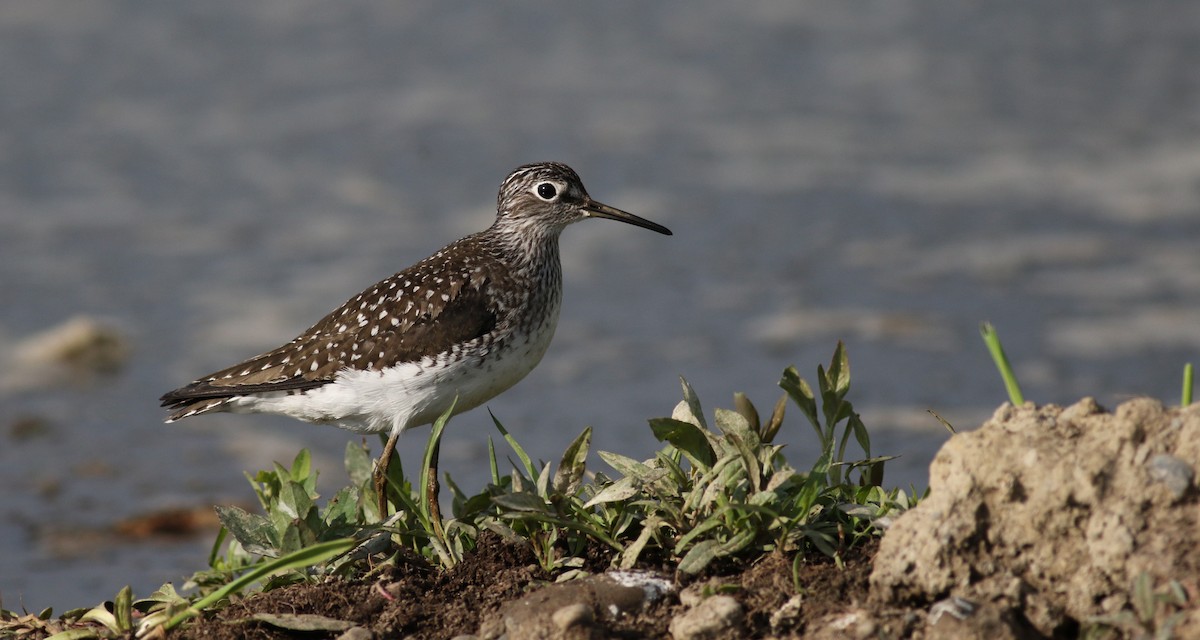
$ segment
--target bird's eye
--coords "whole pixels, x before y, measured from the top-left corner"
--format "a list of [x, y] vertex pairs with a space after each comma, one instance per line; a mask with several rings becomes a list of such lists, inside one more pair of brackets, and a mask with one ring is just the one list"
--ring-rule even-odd
[[549, 201], [554, 199], [558, 194], [555, 185], [549, 182], [544, 182], [537, 185], [536, 190], [537, 195], [544, 200]]

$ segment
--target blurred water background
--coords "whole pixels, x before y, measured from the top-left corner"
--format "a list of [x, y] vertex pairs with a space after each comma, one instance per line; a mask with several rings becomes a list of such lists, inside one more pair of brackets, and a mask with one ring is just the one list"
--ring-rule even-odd
[[[410, 3], [306, 0], [171, 2], [29, 0], [0, 4], [0, 597], [7, 609], [92, 606], [130, 583], [139, 597], [202, 568], [212, 536], [128, 540], [111, 534], [115, 522], [157, 510], [254, 501], [242, 475], [311, 448], [326, 487], [340, 487], [346, 433], [264, 416], [215, 416], [164, 427], [156, 397], [206, 372], [279, 345], [364, 287], [490, 222], [499, 181], [519, 163], [553, 159], [572, 164], [596, 198], [672, 227], [671, 239], [603, 220], [576, 225], [564, 233], [565, 305], [554, 344], [538, 370], [489, 406], [535, 456], [552, 461], [584, 426], [596, 427], [594, 447], [647, 458], [657, 446], [644, 419], [670, 413], [685, 375], [711, 411], [741, 389], [766, 411], [780, 393], [774, 383], [791, 363], [810, 379], [840, 338], [848, 345], [854, 376], [852, 398], [873, 434], [874, 453], [902, 456], [888, 466], [888, 484], [926, 486], [928, 462], [948, 435], [925, 410], [934, 409], [962, 430], [979, 425], [1006, 396], [977, 334], [980, 320], [996, 323], [1030, 400], [1065, 404], [1090, 394], [1109, 407], [1137, 394], [1178, 402], [1180, 369], [1200, 347], [1200, 5], [1193, 2], [802, 2]], [[81, 314], [116, 329], [131, 348], [120, 372], [81, 380], [47, 374], [22, 355], [31, 336]], [[480, 409], [454, 419], [443, 447], [443, 468], [467, 489], [483, 486], [490, 418]], [[794, 410], [781, 438], [798, 465], [815, 456], [810, 429]], [[401, 440], [410, 467], [427, 430]]]

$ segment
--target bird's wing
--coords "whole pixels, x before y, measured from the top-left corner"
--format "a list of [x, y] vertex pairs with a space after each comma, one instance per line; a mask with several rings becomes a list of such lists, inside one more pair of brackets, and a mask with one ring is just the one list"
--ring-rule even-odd
[[[272, 391], [300, 391], [329, 384], [342, 369], [379, 370], [399, 363], [419, 361], [424, 355], [447, 351], [456, 344], [472, 341], [491, 332], [498, 323], [498, 312], [489, 295], [489, 279], [485, 270], [441, 275], [420, 269], [423, 263], [383, 281], [346, 302], [288, 344], [209, 375], [160, 397], [163, 406], [172, 408], [181, 417], [217, 407], [220, 400], [236, 396]], [[427, 288], [416, 282], [432, 284], [439, 281], [455, 284], [449, 288]], [[200, 411], [191, 411], [191, 405], [204, 404]]]

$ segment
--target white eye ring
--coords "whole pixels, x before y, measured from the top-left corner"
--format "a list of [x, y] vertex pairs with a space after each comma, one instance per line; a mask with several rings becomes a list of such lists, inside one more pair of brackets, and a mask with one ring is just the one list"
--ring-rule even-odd
[[533, 190], [534, 194], [544, 201], [551, 202], [558, 198], [560, 191], [559, 186], [551, 182], [545, 181], [536, 185]]

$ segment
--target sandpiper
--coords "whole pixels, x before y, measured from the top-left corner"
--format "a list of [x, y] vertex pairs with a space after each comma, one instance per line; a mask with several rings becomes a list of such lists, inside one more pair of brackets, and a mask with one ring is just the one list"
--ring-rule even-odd
[[[386, 472], [400, 433], [432, 422], [452, 405], [456, 414], [476, 407], [516, 384], [539, 363], [553, 337], [561, 305], [560, 233], [567, 225], [591, 217], [615, 219], [671, 236], [666, 227], [591, 199], [576, 172], [562, 163], [547, 162], [519, 166], [500, 185], [495, 222], [487, 229], [454, 242], [429, 257], [364, 290], [285, 345], [206, 376], [161, 396], [162, 405], [171, 409], [167, 422], [212, 412], [281, 414], [312, 423], [330, 424], [359, 433], [390, 434], [374, 473], [381, 517], [387, 517]], [[436, 492], [436, 458], [428, 480]], [[435, 496], [430, 511], [438, 514]]]

